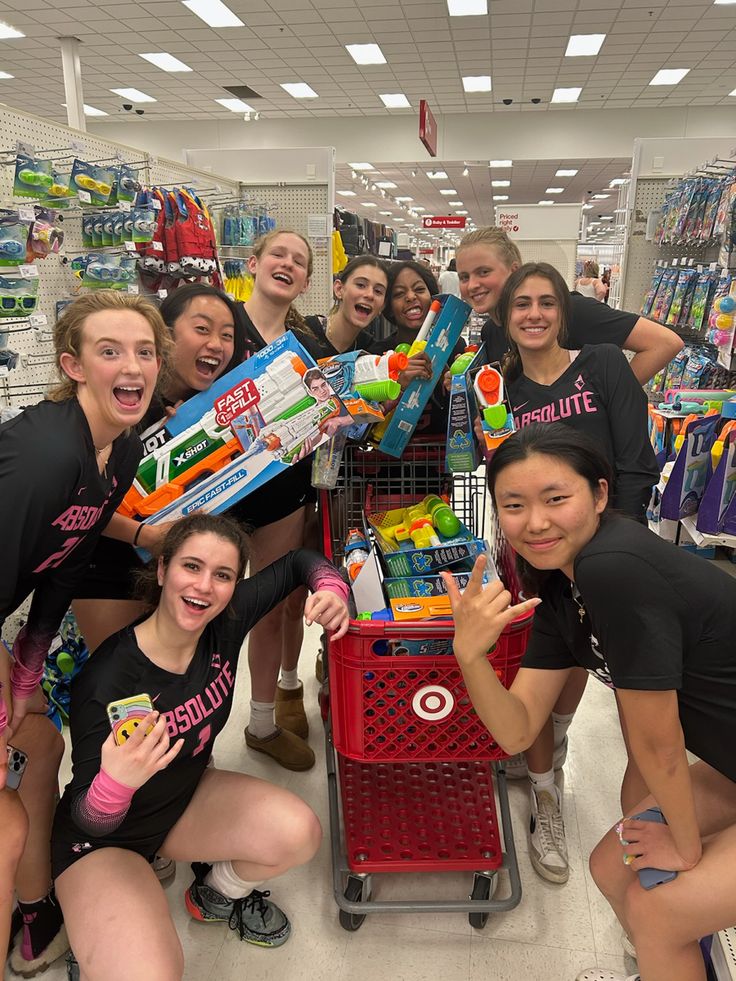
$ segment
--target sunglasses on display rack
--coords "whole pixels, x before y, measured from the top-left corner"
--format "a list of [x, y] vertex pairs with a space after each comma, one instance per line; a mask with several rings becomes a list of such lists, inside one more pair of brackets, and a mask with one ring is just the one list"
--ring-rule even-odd
[[37, 304], [37, 297], [28, 295], [17, 296], [11, 295], [4, 295], [0, 292], [0, 314], [3, 316], [27, 316], [35, 311]]

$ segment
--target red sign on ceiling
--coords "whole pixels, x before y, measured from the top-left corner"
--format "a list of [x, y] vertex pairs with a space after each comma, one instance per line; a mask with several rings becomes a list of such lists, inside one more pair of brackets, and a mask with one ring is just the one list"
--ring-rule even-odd
[[429, 108], [427, 101], [423, 99], [420, 100], [419, 117], [419, 137], [430, 156], [437, 157], [437, 126], [435, 118]]
[[437, 228], [464, 229], [466, 225], [466, 216], [435, 216], [431, 217], [427, 216], [422, 219], [424, 228]]

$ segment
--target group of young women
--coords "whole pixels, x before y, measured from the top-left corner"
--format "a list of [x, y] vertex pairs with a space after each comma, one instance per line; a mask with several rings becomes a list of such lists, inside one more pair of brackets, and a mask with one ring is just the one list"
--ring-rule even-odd
[[[0, 623], [34, 590], [28, 622], [16, 640], [0, 735], [30, 757], [20, 794], [0, 790], [0, 814], [9, 846], [0, 861], [0, 950], [8, 929], [14, 882], [25, 926], [10, 963], [27, 976], [51, 962], [66, 946], [59, 903], [84, 980], [117, 978], [130, 953], [156, 978], [182, 977], [182, 951], [154, 872], [177, 859], [196, 863], [184, 901], [194, 919], [226, 922], [249, 942], [276, 947], [289, 937], [289, 920], [259, 887], [267, 879], [311, 858], [320, 840], [319, 821], [299, 797], [243, 774], [219, 771], [211, 765], [212, 743], [229, 716], [240, 647], [247, 634], [252, 693], [245, 744], [295, 771], [314, 765], [297, 666], [304, 618], [339, 636], [347, 629], [346, 587], [329, 562], [308, 547], [315, 516], [307, 460], [244, 499], [228, 519], [200, 515], [154, 530], [114, 514], [141, 457], [138, 432], [290, 328], [315, 358], [360, 348], [378, 353], [415, 338], [439, 286], [426, 264], [357, 257], [336, 278], [334, 308], [327, 316], [302, 319], [292, 304], [309, 286], [313, 254], [302, 235], [278, 230], [259, 241], [250, 262], [256, 287], [243, 309], [207, 285], [182, 286], [157, 310], [141, 299], [102, 293], [76, 300], [57, 324], [55, 340], [62, 385], [54, 397], [0, 427], [0, 508], [12, 533], [0, 591]], [[646, 433], [646, 401], [640, 385], [679, 350], [680, 340], [665, 328], [568, 291], [558, 272], [546, 264], [523, 264], [516, 247], [496, 228], [466, 235], [455, 255], [462, 296], [488, 320], [482, 334], [488, 360], [501, 359], [518, 429], [491, 461], [490, 483], [505, 534], [525, 564], [528, 588], [542, 597], [527, 658], [510, 695], [491, 682], [479, 655], [513, 614], [508, 595], [474, 582], [461, 598], [448, 584], [456, 615], [456, 653], [478, 712], [514, 759], [508, 768], [531, 778], [531, 860], [541, 876], [560, 883], [568, 877], [564, 824], [553, 770], [564, 762], [566, 734], [590, 668], [615, 687], [630, 759], [621, 795], [630, 868], [613, 862], [619, 838], [609, 835], [593, 854], [593, 873], [637, 950], [645, 979], [698, 979], [692, 940], [718, 925], [734, 896], [724, 880], [684, 927], [688, 900], [733, 846], [734, 778], [720, 744], [730, 689], [717, 700], [714, 678], [733, 680], [713, 624], [730, 630], [734, 598], [719, 577], [656, 540], [643, 528], [645, 502], [657, 475]], [[47, 646], [71, 600], [93, 656], [72, 689], [73, 775], [51, 825], [61, 740], [44, 717], [36, 691]], [[107, 703], [147, 691], [155, 709], [121, 747], [110, 735]], [[646, 865], [681, 872], [676, 882], [644, 894], [631, 872]], [[419, 429], [440, 435], [446, 426], [447, 397], [441, 384], [433, 394]], [[699, 582], [698, 621], [670, 608], [696, 578]], [[627, 820], [654, 802], [662, 809], [670, 827]], [[413, 356], [400, 381], [431, 375], [426, 355]], [[121, 917], [107, 920], [98, 897], [114, 889]], [[378, 342], [368, 328], [382, 312], [396, 330]], [[158, 555], [153, 569], [141, 569], [133, 543]], [[683, 770], [684, 744], [700, 755], [699, 769]], [[632, 521], [603, 514], [609, 497]], [[701, 836], [717, 832], [720, 844], [700, 850]], [[665, 911], [681, 902], [682, 922]], [[640, 602], [652, 589], [654, 613]], [[134, 579], [144, 580], [145, 595], [134, 592]], [[635, 354], [629, 367], [620, 348]]]

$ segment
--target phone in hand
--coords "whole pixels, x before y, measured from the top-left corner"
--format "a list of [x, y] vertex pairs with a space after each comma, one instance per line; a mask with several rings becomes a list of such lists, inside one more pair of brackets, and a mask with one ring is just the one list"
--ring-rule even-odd
[[7, 789], [16, 790], [19, 788], [22, 778], [24, 772], [28, 763], [28, 756], [22, 751], [8, 744], [7, 746], [8, 768], [6, 783]]
[[[150, 696], [146, 693], [141, 694], [109, 703], [107, 707], [107, 712], [116, 745], [123, 745], [147, 716], [154, 710]], [[149, 726], [146, 735], [152, 730], [153, 726]]]
[[[639, 869], [638, 874], [640, 883], [643, 888], [649, 890], [661, 884], [671, 881], [677, 877], [677, 872], [669, 870], [663, 870], [652, 868]], [[643, 812], [632, 816], [633, 820], [650, 821], [658, 823], [667, 824], [667, 821], [659, 808], [650, 808]]]

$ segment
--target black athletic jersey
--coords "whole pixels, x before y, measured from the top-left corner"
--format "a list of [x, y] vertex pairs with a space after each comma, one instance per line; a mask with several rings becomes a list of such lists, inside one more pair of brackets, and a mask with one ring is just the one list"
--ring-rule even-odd
[[[232, 707], [234, 685], [243, 641], [254, 625], [297, 587], [306, 585], [314, 591], [326, 587], [344, 597], [348, 590], [333, 565], [315, 551], [300, 549], [290, 552], [254, 576], [238, 583], [229, 607], [205, 627], [187, 672], [175, 675], [154, 664], [138, 646], [133, 624], [109, 637], [85, 665], [71, 686], [72, 777], [57, 808], [53, 833], [55, 876], [80, 855], [74, 846], [93, 836], [96, 847], [128, 847], [146, 855], [153, 854], [189, 804], [209, 759], [215, 739], [226, 723]], [[106, 709], [109, 702], [143, 693], [149, 694], [157, 710], [166, 717], [172, 744], [181, 737], [186, 741], [174, 761], [135, 792], [128, 812], [114, 830], [92, 826], [84, 807], [85, 796], [101, 766], [101, 748], [111, 729]]]
[[[316, 357], [315, 350], [319, 351], [318, 358], [330, 358], [342, 353], [337, 350], [328, 338], [326, 333], [327, 317], [320, 315], [312, 315], [305, 318], [305, 322], [310, 332], [310, 352]], [[367, 328], [359, 332], [349, 351], [361, 350], [370, 351], [372, 346], [375, 342], [374, 334]], [[302, 340], [302, 332], [294, 332], [298, 339]]]
[[531, 637], [523, 661], [523, 667], [553, 669], [583, 666], [609, 686], [628, 690], [677, 690], [680, 719], [688, 749], [732, 780], [736, 780], [736, 580], [705, 560], [658, 537], [643, 526], [622, 516], [606, 515], [597, 533], [578, 555], [574, 565], [575, 587], [559, 570], [551, 575], [541, 590], [542, 603], [535, 611]]
[[34, 595], [24, 636], [33, 640], [32, 663], [23, 666], [39, 673], [50, 643], [74, 595], [75, 585], [83, 572], [96, 541], [132, 483], [143, 449], [136, 434], [125, 433], [116, 438], [104, 473], [99, 472], [96, 452], [87, 420], [76, 397], [62, 402], [42, 401], [0, 426], [0, 522], [3, 560], [0, 564], [0, 625], [30, 594]]
[[648, 437], [647, 398], [622, 352], [611, 344], [585, 345], [558, 379], [550, 385], [542, 385], [522, 375], [507, 385], [517, 428], [522, 428], [534, 422], [562, 422], [591, 437], [606, 456], [614, 472], [615, 482], [611, 506], [642, 521], [653, 486], [660, 478], [654, 452]]
[[[590, 297], [586, 297], [574, 291], [570, 293], [571, 305], [571, 314], [568, 326], [566, 347], [571, 350], [577, 350], [588, 344], [596, 344], [607, 343], [622, 348], [639, 319], [639, 315], [615, 309]], [[485, 347], [486, 363], [500, 362], [509, 348], [504, 329], [489, 317], [481, 330], [481, 339]]]

